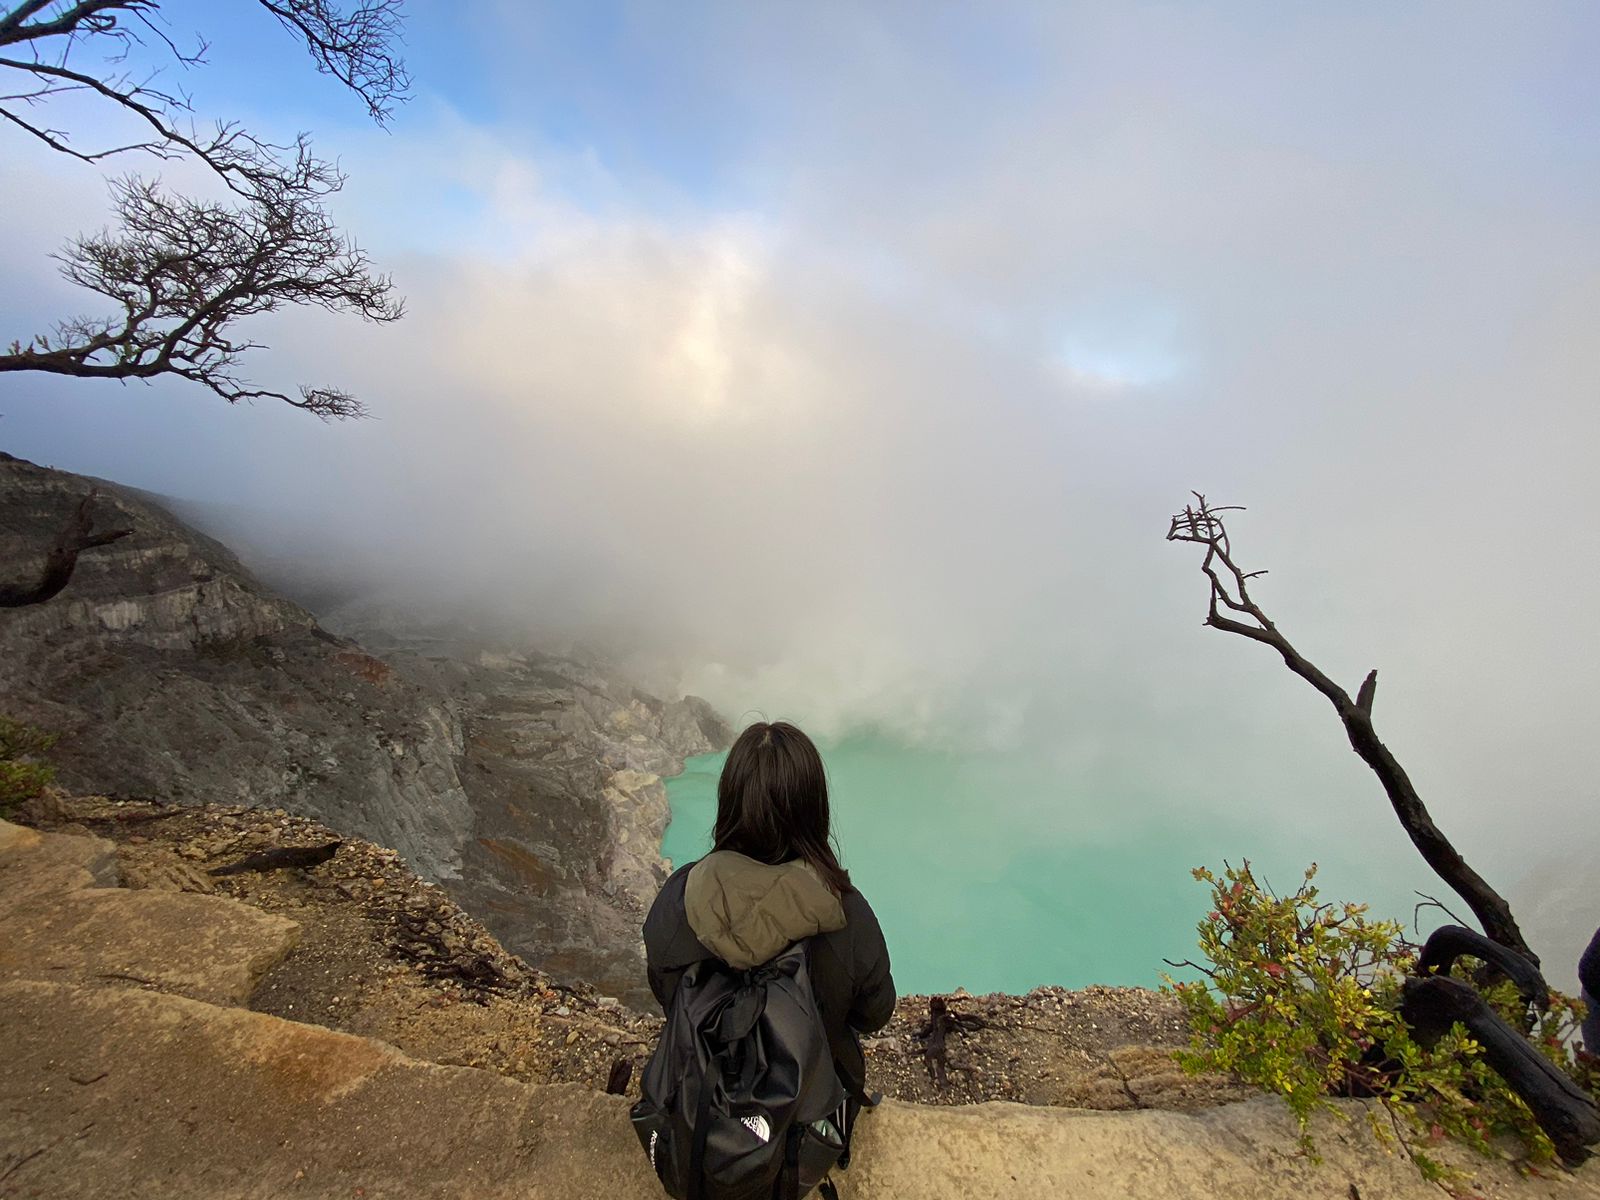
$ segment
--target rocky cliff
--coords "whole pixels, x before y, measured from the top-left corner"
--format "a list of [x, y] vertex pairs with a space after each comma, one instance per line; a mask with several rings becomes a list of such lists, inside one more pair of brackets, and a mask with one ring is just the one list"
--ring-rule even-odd
[[[362, 943], [362, 926], [386, 943], [420, 905], [442, 927], [463, 925], [425, 895], [432, 890], [387, 871], [376, 847], [344, 846], [334, 861], [257, 886], [228, 875], [211, 895], [154, 886], [130, 889], [129, 866], [148, 867], [149, 832], [173, 819], [143, 806], [120, 812], [93, 805], [70, 808], [54, 833], [0, 824], [0, 1104], [0, 1195], [23, 1197], [385, 1197], [400, 1200], [446, 1197], [644, 1200], [663, 1194], [627, 1123], [629, 1099], [573, 1083], [533, 1082], [559, 1072], [587, 1042], [604, 1058], [632, 1052], [642, 1023], [587, 995], [560, 1004], [541, 978], [506, 978], [488, 1003], [462, 1002], [448, 983], [426, 1000], [385, 1008], [383, 998], [424, 984], [415, 961], [366, 960], [360, 972], [328, 957], [330, 945]], [[1219, 1107], [1112, 1112], [994, 1103], [939, 1108], [890, 1100], [862, 1119], [841, 1189], [847, 1200], [1049, 1198], [1423, 1200], [1443, 1194], [1376, 1134], [1378, 1114], [1351, 1100], [1315, 1125], [1320, 1162], [1299, 1151], [1293, 1120], [1279, 1099], [1264, 1096]], [[1447, 1144], [1438, 1153], [1476, 1176], [1471, 1193], [1489, 1200], [1575, 1200], [1600, 1196], [1596, 1167], [1519, 1175], [1510, 1163], [1476, 1159]], [[288, 818], [222, 813], [220, 826], [190, 831], [202, 839], [321, 835]], [[274, 982], [295, 980], [345, 1032], [289, 1010]], [[515, 1062], [477, 1070], [446, 1049], [511, 1042]], [[68, 829], [79, 819], [121, 833], [122, 844]], [[504, 963], [507, 956], [478, 936], [470, 953]], [[515, 1004], [520, 1019], [495, 1027], [496, 1011]], [[377, 1035], [348, 1031], [367, 1020], [380, 1021]]]
[[0, 711], [61, 734], [55, 755], [62, 782], [73, 790], [198, 802], [285, 807], [399, 851], [422, 876], [442, 884], [522, 957], [562, 975], [584, 978], [630, 1002], [643, 1003], [637, 925], [662, 876], [658, 850], [667, 807], [659, 775], [678, 770], [684, 757], [725, 746], [729, 729], [701, 700], [664, 701], [641, 692], [592, 662], [399, 630], [388, 633], [381, 656], [261, 585], [228, 549], [178, 520], [156, 497], [0, 455], [0, 572], [24, 578], [36, 565], [73, 508], [93, 488], [98, 525], [133, 529], [131, 536], [83, 555], [69, 587], [47, 603], [0, 612]]

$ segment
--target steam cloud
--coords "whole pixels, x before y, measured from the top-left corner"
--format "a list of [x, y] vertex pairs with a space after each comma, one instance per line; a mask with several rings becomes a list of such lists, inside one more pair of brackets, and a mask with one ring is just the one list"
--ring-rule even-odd
[[[654, 679], [835, 735], [870, 726], [933, 742], [1027, 748], [1056, 757], [1065, 776], [1154, 803], [1261, 812], [1282, 822], [1383, 801], [1318, 698], [1256, 647], [1199, 628], [1205, 592], [1191, 549], [1162, 543], [1166, 518], [1193, 486], [1253, 508], [1235, 523], [1240, 557], [1270, 570], [1259, 597], [1306, 653], [1350, 685], [1379, 665], [1378, 723], [1452, 837], [1502, 879], [1533, 869], [1553, 830], [1592, 822], [1598, 744], [1596, 540], [1600, 269], [1593, 11], [1450, 6], [1402, 12], [1260, 8], [1223, 26], [1199, 10], [1128, 6], [1094, 16], [1025, 7], [977, 32], [947, 13], [708, 8], [629, 24], [618, 35], [642, 79], [575, 64], [544, 17], [511, 6], [477, 47], [498, 120], [425, 94], [389, 137], [354, 127], [318, 131], [352, 174], [338, 211], [410, 297], [407, 321], [381, 330], [299, 313], [269, 323], [257, 374], [349, 385], [380, 419], [331, 429], [277, 408], [229, 411], [190, 389], [97, 389], [11, 376], [0, 431], [11, 452], [236, 510], [243, 526], [315, 532], [374, 591], [459, 609], [547, 638], [602, 640]], [[91, 171], [29, 147], [7, 147], [0, 317], [17, 334], [84, 305], [49, 274], [64, 207], [93, 225]], [[528, 131], [563, 96], [590, 115], [590, 141], [561, 146]], [[693, 179], [653, 161], [653, 149], [711, 164]]]

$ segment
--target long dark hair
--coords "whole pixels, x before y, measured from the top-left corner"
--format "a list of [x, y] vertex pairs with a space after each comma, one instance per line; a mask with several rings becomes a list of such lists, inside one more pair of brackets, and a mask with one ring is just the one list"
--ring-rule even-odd
[[744, 730], [731, 748], [719, 779], [717, 816], [714, 831], [714, 850], [733, 850], [758, 861], [774, 865], [797, 859], [805, 860], [834, 892], [842, 896], [851, 887], [848, 873], [840, 866], [831, 843], [827, 781], [821, 756], [812, 741], [793, 724], [757, 722]]

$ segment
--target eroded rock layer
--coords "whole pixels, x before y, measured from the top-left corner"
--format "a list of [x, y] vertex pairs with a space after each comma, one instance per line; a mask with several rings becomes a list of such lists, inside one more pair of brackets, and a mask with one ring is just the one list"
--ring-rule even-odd
[[684, 757], [726, 745], [729, 730], [702, 700], [657, 700], [591, 663], [519, 649], [397, 636], [378, 655], [262, 585], [227, 548], [182, 523], [155, 497], [0, 455], [0, 571], [20, 579], [35, 571], [69, 515], [92, 489], [97, 528], [131, 528], [132, 535], [83, 555], [67, 589], [46, 603], [0, 611], [0, 711], [61, 735], [54, 754], [62, 783], [73, 790], [201, 803], [280, 806], [396, 850], [424, 877], [442, 883], [516, 952], [554, 972], [588, 979], [634, 1003], [645, 1002], [637, 926], [661, 876], [658, 842], [667, 814], [660, 774], [678, 770]]

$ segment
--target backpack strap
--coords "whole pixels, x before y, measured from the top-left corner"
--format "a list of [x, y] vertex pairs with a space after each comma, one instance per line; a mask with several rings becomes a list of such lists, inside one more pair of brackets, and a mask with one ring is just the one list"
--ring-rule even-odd
[[800, 1200], [800, 1150], [803, 1127], [795, 1123], [787, 1130], [784, 1163], [776, 1194], [782, 1200]]
[[702, 1076], [696, 1109], [690, 1158], [687, 1200], [704, 1200], [705, 1191], [704, 1168], [707, 1143], [711, 1121], [710, 1114], [715, 1087], [722, 1074], [725, 1063], [725, 1052], [720, 1051], [707, 1062]]
[[881, 1092], [868, 1093], [864, 1090], [856, 1090], [848, 1095], [844, 1107], [844, 1126], [841, 1132], [844, 1144], [844, 1149], [836, 1165], [842, 1170], [847, 1170], [851, 1160], [853, 1134], [856, 1122], [862, 1111], [876, 1107], [882, 1102], [883, 1096]]

